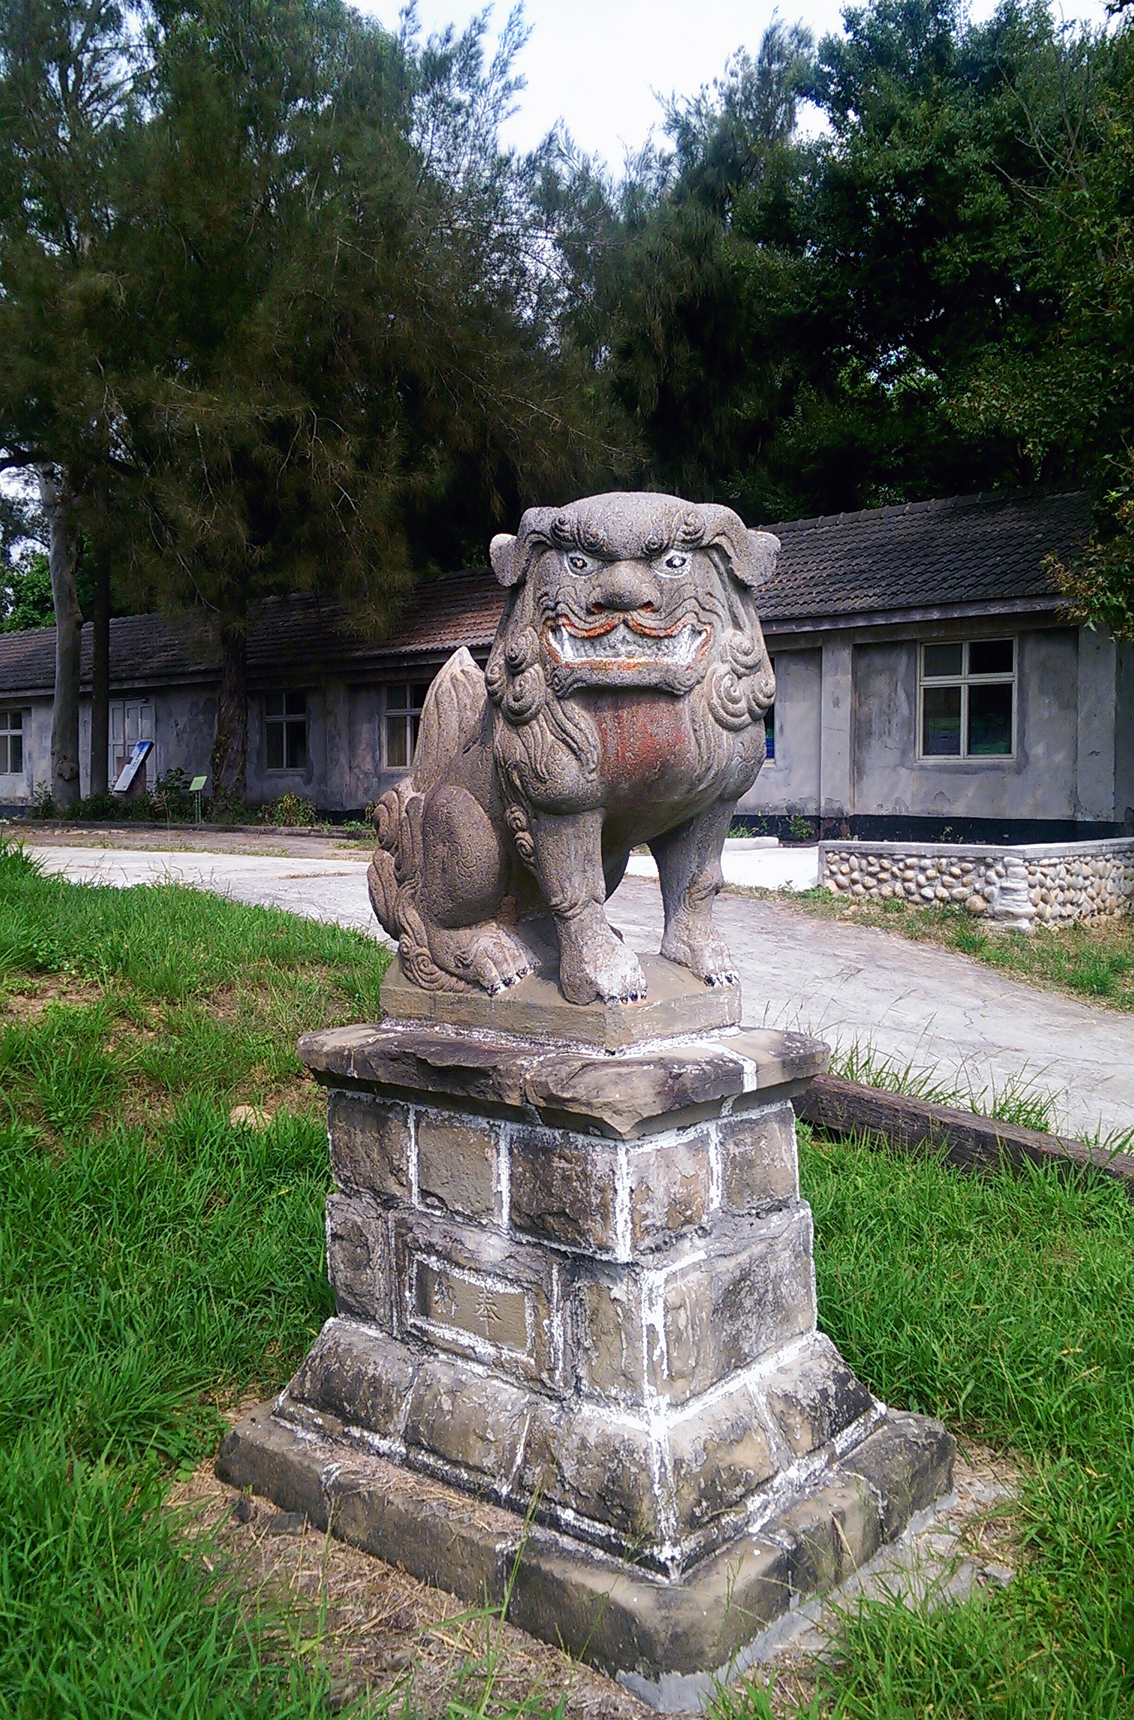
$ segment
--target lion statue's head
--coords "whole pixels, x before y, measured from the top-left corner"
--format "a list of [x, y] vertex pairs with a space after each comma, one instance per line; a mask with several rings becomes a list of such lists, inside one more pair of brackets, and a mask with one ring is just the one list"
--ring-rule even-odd
[[[706, 752], [720, 754], [713, 731], [753, 729], [774, 698], [774, 679], [757, 617], [754, 590], [771, 576], [780, 541], [768, 532], [749, 530], [731, 509], [655, 493], [617, 492], [584, 499], [562, 508], [532, 508], [523, 515], [518, 533], [493, 538], [490, 557], [497, 577], [509, 590], [509, 601], [487, 668], [487, 688], [502, 718], [516, 728], [540, 721], [548, 745], [558, 740], [589, 770], [597, 767], [597, 748], [588, 722], [574, 695], [597, 689], [643, 689], [684, 697], [694, 694], [699, 713], [714, 719], [703, 735]], [[523, 750], [539, 756], [543, 742]]]

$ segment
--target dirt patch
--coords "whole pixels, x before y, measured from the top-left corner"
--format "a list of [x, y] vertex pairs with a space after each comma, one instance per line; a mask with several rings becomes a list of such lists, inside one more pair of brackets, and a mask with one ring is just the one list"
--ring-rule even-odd
[[310, 1643], [318, 1617], [324, 1620], [317, 1651], [325, 1656], [334, 1680], [333, 1707], [367, 1690], [381, 1697], [394, 1690], [413, 1694], [414, 1711], [436, 1715], [461, 1690], [482, 1689], [487, 1652], [495, 1657], [495, 1702], [518, 1704], [538, 1691], [549, 1712], [565, 1692], [564, 1720], [645, 1720], [655, 1713], [611, 1681], [510, 1625], [476, 1616], [455, 1596], [425, 1585], [399, 1569], [313, 1529], [300, 1514], [279, 1512], [269, 1501], [243, 1496], [216, 1480], [210, 1460], [170, 1492], [169, 1507], [187, 1511], [186, 1532], [190, 1538], [210, 1536], [209, 1559], [214, 1566], [218, 1552], [250, 1596], [261, 1594], [283, 1601], [312, 1622], [298, 1634]]
[[8, 838], [27, 845], [78, 847], [166, 852], [203, 852], [325, 859], [348, 855], [362, 859], [374, 845], [373, 837], [356, 838], [329, 833], [294, 834], [270, 827], [259, 830], [238, 830], [196, 829], [191, 826], [163, 827], [91, 827], [83, 824], [33, 823], [0, 824], [0, 831]]
[[106, 1000], [106, 991], [102, 984], [94, 980], [86, 981], [62, 974], [48, 974], [33, 977], [22, 974], [12, 974], [0, 989], [0, 1011], [19, 1020], [35, 1022], [53, 1004], [83, 1006]]

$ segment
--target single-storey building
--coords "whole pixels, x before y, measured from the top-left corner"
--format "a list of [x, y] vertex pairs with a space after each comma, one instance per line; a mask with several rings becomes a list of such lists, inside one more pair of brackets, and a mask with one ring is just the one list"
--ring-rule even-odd
[[[1018, 841], [1117, 835], [1134, 827], [1134, 650], [1068, 622], [1045, 558], [1071, 555], [1090, 526], [1086, 494], [1027, 491], [941, 500], [776, 524], [783, 545], [774, 577], [758, 596], [777, 679], [776, 702], [767, 722], [769, 760], [739, 812], [773, 831], [800, 817], [832, 834]], [[265, 603], [249, 632], [248, 796], [253, 803], [296, 792], [333, 817], [358, 812], [409, 766], [426, 687], [451, 650], [464, 644], [484, 662], [501, 613], [504, 594], [486, 570], [423, 581], [401, 621], [380, 645], [357, 638], [340, 608], [306, 596]], [[135, 739], [152, 738], [149, 783], [173, 769], [206, 774], [214, 736], [219, 672], [217, 654], [204, 624], [146, 615], [112, 621], [110, 769], [113, 775]], [[0, 807], [27, 807], [49, 775], [54, 630], [0, 634]], [[89, 755], [90, 628], [84, 630], [82, 755]]]

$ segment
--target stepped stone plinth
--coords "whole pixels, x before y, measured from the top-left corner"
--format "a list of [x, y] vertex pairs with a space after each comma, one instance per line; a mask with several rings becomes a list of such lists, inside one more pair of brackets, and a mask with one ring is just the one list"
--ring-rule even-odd
[[[338, 1309], [277, 1401], [244, 1417], [223, 1445], [217, 1471], [472, 1602], [501, 1601], [511, 1581], [510, 1620], [596, 1663], [665, 1710], [687, 1709], [711, 1688], [711, 1675], [741, 1668], [763, 1632], [796, 1602], [850, 1574], [950, 1485], [953, 1442], [938, 1422], [891, 1411], [875, 1400], [816, 1326], [811, 1212], [799, 1193], [793, 1101], [827, 1065], [827, 1047], [802, 1035], [736, 1026], [736, 989], [713, 991], [658, 957], [646, 963], [650, 1003], [570, 1006], [544, 976], [524, 979], [503, 1002], [464, 995], [461, 1026], [443, 1023], [436, 999], [395, 978], [384, 1022], [306, 1035], [300, 1055], [327, 1090], [333, 1191], [327, 1207], [328, 1266]], [[534, 1015], [539, 1036], [516, 1029]]]

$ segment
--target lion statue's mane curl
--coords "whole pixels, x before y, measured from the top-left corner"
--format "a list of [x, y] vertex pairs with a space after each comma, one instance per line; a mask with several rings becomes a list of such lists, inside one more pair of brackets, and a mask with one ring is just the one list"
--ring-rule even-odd
[[752, 593], [771, 574], [779, 544], [769, 533], [748, 530], [732, 510], [648, 493], [617, 493], [525, 512], [517, 536], [497, 536], [490, 547], [493, 568], [509, 595], [484, 673], [463, 647], [451, 657], [429, 689], [411, 773], [380, 799], [376, 815], [378, 845], [370, 871], [371, 900], [412, 981], [429, 990], [501, 989], [530, 972], [534, 961], [524, 927], [550, 917], [558, 940], [560, 989], [571, 1002], [644, 996], [641, 967], [607, 923], [602, 904], [621, 878], [631, 847], [646, 841], [657, 859], [667, 920], [661, 952], [711, 984], [736, 982], [727, 950], [712, 924], [711, 905], [721, 882], [720, 851], [737, 800], [753, 783], [764, 757], [763, 714], [774, 698], [774, 681]]

